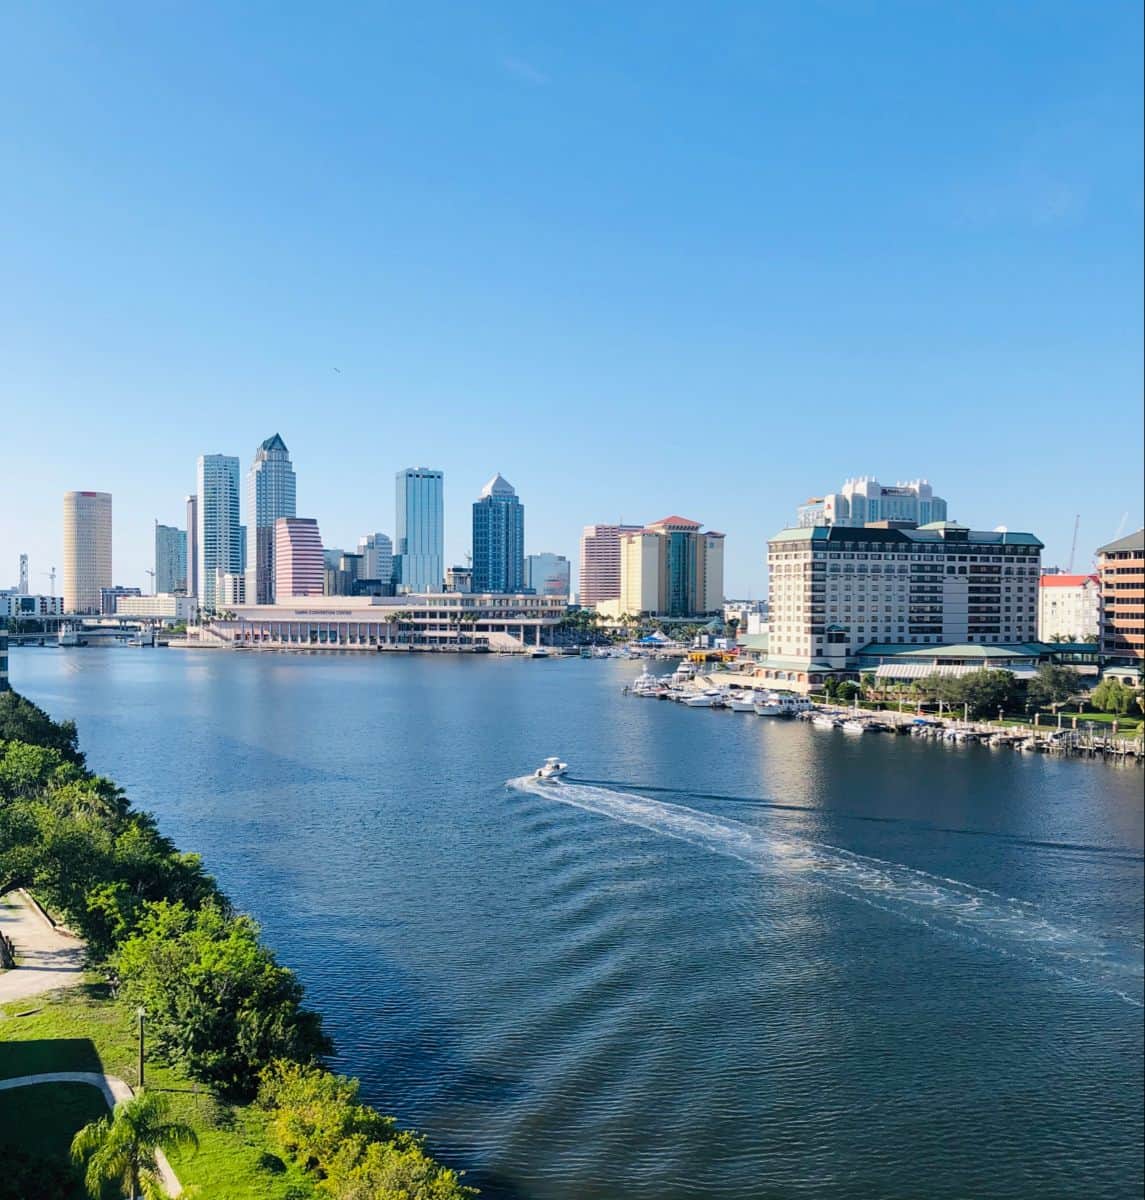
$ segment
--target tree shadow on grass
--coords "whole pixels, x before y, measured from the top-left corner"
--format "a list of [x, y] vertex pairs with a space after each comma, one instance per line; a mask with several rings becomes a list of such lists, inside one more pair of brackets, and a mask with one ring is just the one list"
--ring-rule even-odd
[[58, 1072], [103, 1072], [103, 1065], [94, 1043], [88, 1038], [61, 1038], [21, 1041], [0, 1041], [0, 1079], [8, 1079], [25, 1075]]

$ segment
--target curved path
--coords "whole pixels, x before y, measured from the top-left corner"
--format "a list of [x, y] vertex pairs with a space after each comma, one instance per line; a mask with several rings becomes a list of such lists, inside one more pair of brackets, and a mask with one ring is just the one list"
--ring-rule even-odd
[[18, 966], [0, 973], [0, 1004], [80, 984], [83, 977], [83, 944], [77, 938], [62, 933], [49, 922], [22, 892], [11, 892], [0, 897], [0, 929], [10, 938], [16, 950]]
[[[86, 1084], [99, 1088], [110, 1109], [117, 1103], [131, 1099], [134, 1094], [129, 1085], [118, 1077], [92, 1072], [55, 1072], [29, 1075], [0, 1081], [0, 1090], [5, 1090], [41, 1084], [72, 1083]], [[156, 1150], [157, 1165], [163, 1186], [170, 1197], [179, 1197], [182, 1193], [182, 1187], [162, 1150]]]

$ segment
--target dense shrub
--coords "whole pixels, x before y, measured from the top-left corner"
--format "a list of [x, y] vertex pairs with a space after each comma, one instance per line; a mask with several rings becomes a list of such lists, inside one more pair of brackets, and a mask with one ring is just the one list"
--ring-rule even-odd
[[317, 1014], [302, 1007], [302, 988], [292, 971], [277, 964], [272, 953], [258, 941], [258, 925], [247, 916], [234, 916], [212, 898], [196, 910], [181, 901], [146, 904], [138, 929], [123, 943], [113, 961], [118, 972], [123, 999], [146, 1009], [156, 1047], [170, 1058], [182, 1062], [192, 1074], [230, 1097], [248, 1098], [255, 1093], [259, 1073], [275, 1057], [308, 1063], [331, 1049]]
[[357, 1102], [358, 1081], [332, 1075], [321, 1068], [277, 1061], [264, 1074], [259, 1099], [271, 1112], [269, 1132], [280, 1152], [316, 1177], [319, 1191], [334, 1200], [464, 1200], [477, 1192], [462, 1183], [458, 1174], [433, 1160], [425, 1151], [423, 1139], [409, 1132], [396, 1130], [392, 1120]]

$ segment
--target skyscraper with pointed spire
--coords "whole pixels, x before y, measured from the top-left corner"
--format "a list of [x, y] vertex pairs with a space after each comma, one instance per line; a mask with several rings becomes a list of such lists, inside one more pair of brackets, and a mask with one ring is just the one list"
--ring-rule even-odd
[[286, 444], [277, 432], [258, 447], [247, 477], [246, 600], [248, 604], [270, 604], [275, 602], [275, 523], [279, 517], [296, 517], [296, 479]]
[[512, 486], [498, 472], [485, 486], [473, 507], [473, 592], [511, 593], [523, 591], [524, 585], [524, 507]]

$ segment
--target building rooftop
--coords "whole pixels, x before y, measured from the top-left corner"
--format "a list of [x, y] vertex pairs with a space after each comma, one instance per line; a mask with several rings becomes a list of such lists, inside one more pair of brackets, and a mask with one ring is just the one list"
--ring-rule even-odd
[[912, 542], [920, 545], [965, 542], [981, 544], [1010, 545], [1028, 545], [1040, 548], [1044, 545], [1034, 534], [1006, 530], [978, 531], [950, 523], [939, 522], [915, 529], [831, 526], [797, 527], [783, 529], [771, 538], [770, 542], [802, 542], [810, 540], [816, 543], [858, 541], [890, 543]]
[[515, 497], [517, 492], [499, 472], [485, 484], [480, 493], [480, 498], [487, 498], [492, 496]]
[[670, 526], [680, 527], [697, 530], [701, 528], [701, 523], [689, 519], [674, 515], [662, 519], [656, 522], [651, 523], [648, 528], [653, 529]]
[[1145, 551], [1145, 526], [1143, 528], [1125, 537], [1098, 548], [1097, 553], [1102, 554], [1131, 551]]
[[1099, 582], [1099, 577], [1094, 574], [1057, 574], [1041, 576], [1040, 587], [1079, 587], [1090, 581], [1095, 583]]
[[280, 434], [276, 433], [261, 443], [259, 449], [265, 451], [280, 451], [288, 453], [287, 447]]

